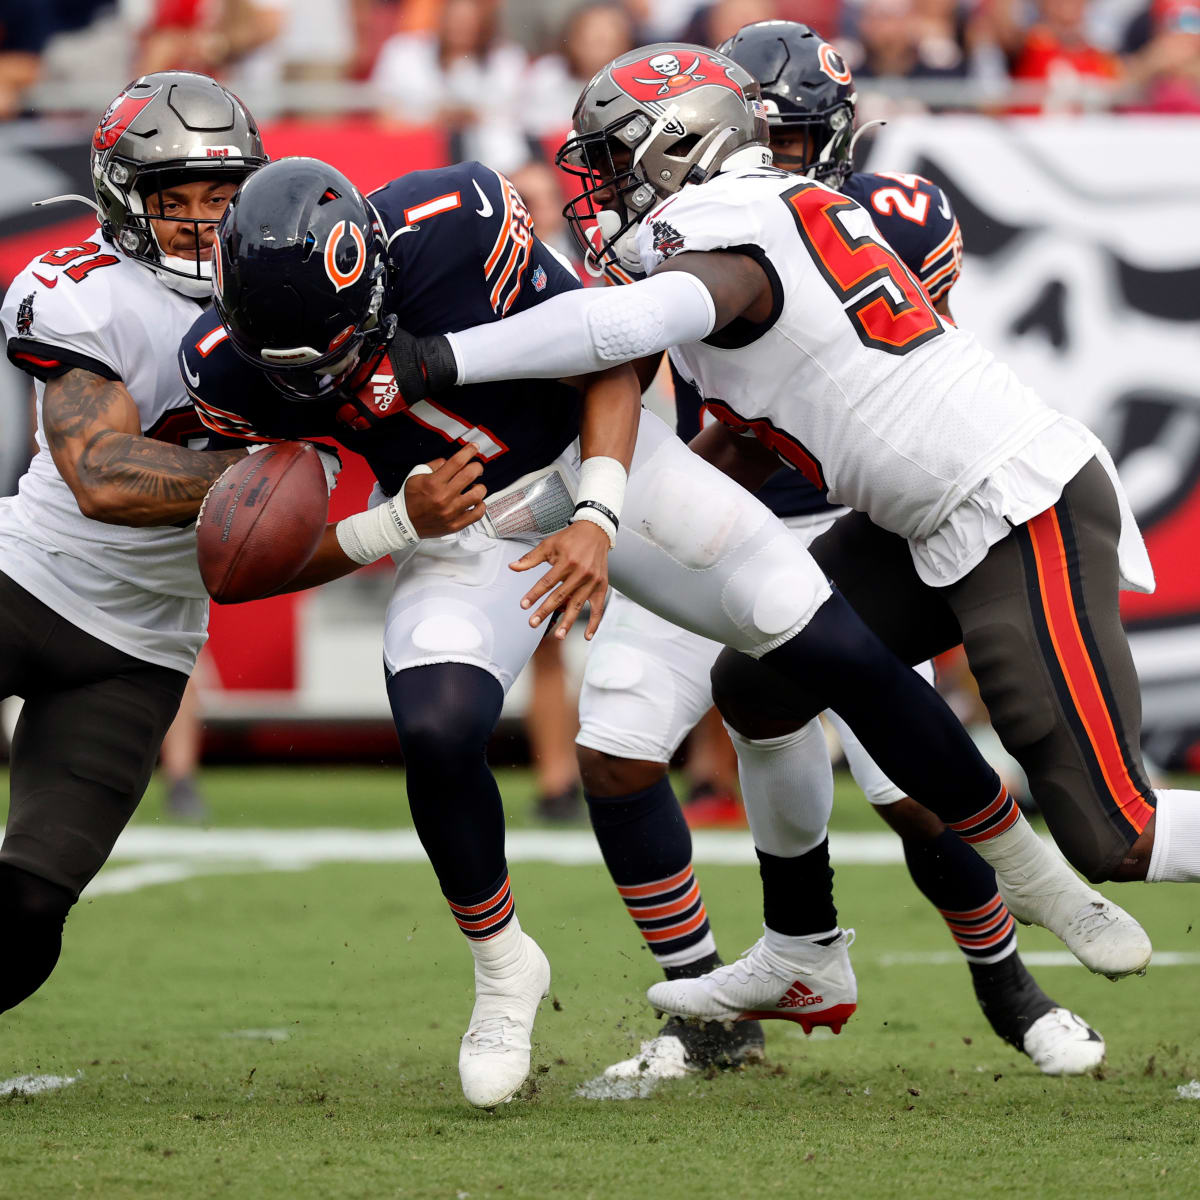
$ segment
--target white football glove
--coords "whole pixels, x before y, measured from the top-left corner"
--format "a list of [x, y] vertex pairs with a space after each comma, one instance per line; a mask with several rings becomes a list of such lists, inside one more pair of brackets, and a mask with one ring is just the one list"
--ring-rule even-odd
[[336, 486], [337, 478], [343, 466], [339, 453], [333, 448], [325, 445], [314, 444], [319, 456], [324, 473], [329, 494], [331, 495]]

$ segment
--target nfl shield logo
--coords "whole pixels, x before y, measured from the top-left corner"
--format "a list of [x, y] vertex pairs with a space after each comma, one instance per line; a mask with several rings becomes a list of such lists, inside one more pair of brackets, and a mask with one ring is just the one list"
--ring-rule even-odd
[[531, 279], [535, 291], [542, 292], [545, 288], [548, 281], [546, 271], [539, 265], [532, 274]]

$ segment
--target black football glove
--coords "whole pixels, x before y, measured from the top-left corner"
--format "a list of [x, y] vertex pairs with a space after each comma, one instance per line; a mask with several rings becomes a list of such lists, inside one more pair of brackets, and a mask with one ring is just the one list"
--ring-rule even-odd
[[458, 367], [447, 337], [439, 335], [417, 337], [398, 327], [388, 346], [388, 356], [399, 392], [406, 404], [410, 405], [457, 385]]

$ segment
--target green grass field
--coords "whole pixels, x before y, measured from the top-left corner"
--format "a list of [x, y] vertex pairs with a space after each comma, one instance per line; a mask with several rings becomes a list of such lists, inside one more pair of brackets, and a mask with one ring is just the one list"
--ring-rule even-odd
[[[546, 948], [556, 975], [535, 1031], [534, 1074], [523, 1098], [490, 1114], [467, 1108], [458, 1089], [456, 1049], [471, 1008], [470, 959], [424, 862], [334, 862], [302, 868], [281, 858], [272, 869], [249, 861], [83, 901], [71, 918], [61, 966], [44, 989], [0, 1022], [0, 1080], [24, 1074], [76, 1077], [63, 1089], [0, 1099], [0, 1196], [193, 1197], [737, 1197], [759, 1195], [985, 1197], [1187, 1196], [1200, 1189], [1200, 1102], [1177, 1099], [1176, 1087], [1200, 1076], [1199, 966], [1153, 966], [1147, 978], [1113, 985], [1072, 966], [1034, 968], [1050, 994], [1087, 1017], [1108, 1039], [1109, 1063], [1095, 1078], [1049, 1079], [993, 1036], [974, 1004], [964, 966], [906, 962], [905, 957], [953, 950], [942, 925], [896, 865], [839, 867], [836, 883], [843, 924], [856, 926], [860, 1008], [840, 1037], [810, 1040], [785, 1021], [769, 1026], [767, 1066], [671, 1083], [641, 1101], [587, 1101], [575, 1090], [657, 1027], [642, 994], [658, 975], [600, 865], [514, 864], [513, 882], [523, 924]], [[398, 771], [210, 770], [203, 779], [215, 812], [214, 829], [391, 829], [408, 823]], [[729, 958], [760, 932], [757, 875], [750, 866], [703, 866], [699, 871], [719, 942]], [[1200, 889], [1134, 886], [1116, 890], [1163, 951], [1200, 952]], [[529, 826], [530, 789], [524, 773], [501, 773], [514, 829]], [[883, 829], [848, 785], [838, 799], [838, 829]], [[1024, 952], [1056, 950], [1048, 934], [1023, 932]], [[153, 834], [160, 798], [150, 793], [137, 824]], [[116, 860], [99, 879], [117, 879], [131, 864]]]

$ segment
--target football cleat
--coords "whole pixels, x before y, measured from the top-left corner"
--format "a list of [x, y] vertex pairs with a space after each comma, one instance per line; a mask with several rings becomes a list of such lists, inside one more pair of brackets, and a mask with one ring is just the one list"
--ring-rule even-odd
[[1054, 1007], [1030, 1026], [1025, 1035], [1022, 1049], [1042, 1072], [1048, 1075], [1077, 1075], [1084, 1074], [1098, 1067], [1104, 1059], [1106, 1048], [1103, 1038], [1081, 1018], [1065, 1008]]
[[647, 991], [648, 999], [657, 1009], [678, 1016], [698, 1018], [708, 1021], [737, 1021], [771, 1019], [793, 1020], [808, 1034], [817, 1026], [826, 1026], [837, 1034], [856, 1008], [857, 995], [856, 982], [847, 951], [853, 940], [853, 930], [841, 931], [829, 946], [812, 942], [801, 952], [782, 955], [769, 948], [764, 937], [734, 962], [695, 978], [658, 982]]
[[720, 828], [731, 829], [746, 828], [748, 822], [740, 798], [727, 789], [719, 789], [710, 784], [700, 784], [695, 787], [681, 810], [690, 829]]
[[764, 1039], [761, 1025], [755, 1021], [742, 1022], [728, 1029], [720, 1022], [691, 1024], [678, 1017], [671, 1017], [656, 1037], [642, 1044], [638, 1055], [605, 1068], [604, 1077], [610, 1080], [634, 1078], [647, 1075], [657, 1078], [676, 1078], [710, 1067], [726, 1069], [764, 1060]]
[[491, 1108], [510, 1099], [529, 1075], [532, 1028], [540, 1001], [548, 994], [551, 975], [547, 958], [533, 939], [519, 932], [520, 942], [512, 955], [507, 956], [502, 966], [491, 966], [475, 960], [476, 1000], [468, 1029], [461, 1042], [458, 1068], [466, 1101], [479, 1108]]
[[974, 846], [996, 871], [999, 892], [1015, 918], [1025, 924], [1038, 924], [1056, 935], [1087, 969], [1114, 980], [1130, 974], [1144, 974], [1152, 954], [1151, 942], [1137, 920], [1081, 880], [1058, 853], [1045, 844], [1022, 818], [1011, 830]]

